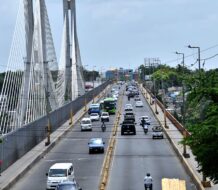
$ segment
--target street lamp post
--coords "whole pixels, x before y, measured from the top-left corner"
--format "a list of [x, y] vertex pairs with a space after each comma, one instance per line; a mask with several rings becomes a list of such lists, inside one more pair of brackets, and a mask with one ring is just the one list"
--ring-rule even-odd
[[[183, 118], [182, 122], [184, 127], [185, 127], [185, 92], [184, 85], [184, 81], [182, 81], [182, 93], [183, 105], [182, 114]], [[186, 146], [184, 143], [183, 148], [183, 155], [185, 158], [189, 158], [190, 156], [187, 152]], [[182, 59], [183, 71], [183, 78], [184, 76], [184, 66], [185, 68], [184, 63], [184, 57], [185, 59], [184, 53], [174, 52], [178, 55], [182, 55]], [[184, 137], [186, 137], [186, 131], [184, 131]]]
[[[97, 66], [93, 66], [93, 70], [92, 75], [93, 73], [92, 78], [93, 88], [94, 90], [94, 68]], [[93, 104], [94, 102], [94, 93], [92, 91], [93, 99]]]
[[199, 72], [201, 68], [200, 55], [200, 47], [188, 45], [188, 48], [193, 48], [198, 49], [198, 58], [199, 70]]
[[196, 46], [194, 46], [188, 45], [188, 48], [191, 48], [198, 49], [198, 60], [197, 58], [198, 64], [199, 74], [200, 82], [200, 86], [201, 84], [201, 61], [200, 56], [201, 58], [200, 53], [200, 47]]
[[[198, 49], [198, 57], [199, 71], [200, 85], [202, 84], [201, 79], [202, 81], [201, 74], [201, 67], [200, 52], [200, 47], [188, 45], [188, 48], [194, 48]], [[202, 182], [204, 185], [205, 186], [210, 186], [210, 182], [208, 181], [207, 180], [205, 175], [203, 172], [203, 178]], [[201, 118], [200, 118], [201, 120], [203, 119]]]

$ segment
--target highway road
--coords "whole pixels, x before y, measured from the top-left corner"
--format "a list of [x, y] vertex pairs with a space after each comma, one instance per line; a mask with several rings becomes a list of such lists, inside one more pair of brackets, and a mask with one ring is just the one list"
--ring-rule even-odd
[[149, 132], [145, 135], [143, 130], [139, 123], [139, 117], [143, 115], [148, 115], [151, 119], [151, 125], [158, 124], [149, 107], [145, 99], [141, 94], [140, 96], [144, 103], [144, 108], [135, 108], [135, 103], [133, 98], [129, 102], [126, 97], [123, 99], [122, 110], [124, 110], [125, 103], [131, 103], [133, 105], [136, 116], [137, 127], [136, 128], [137, 132], [137, 136], [131, 135], [120, 136], [120, 128], [118, 133], [114, 156], [110, 172], [109, 182], [107, 190], [140, 190], [144, 189], [143, 182], [144, 177], [147, 172], [151, 173], [153, 180], [153, 190], [161, 190], [161, 179], [165, 177], [168, 178], [177, 178], [186, 180], [188, 190], [196, 190], [195, 186], [181, 164], [170, 144], [166, 138], [162, 139], [157, 139], [153, 140], [151, 133], [151, 127], [149, 128]]
[[75, 172], [74, 170], [76, 180], [83, 189], [88, 190], [97, 190], [99, 183], [100, 179], [100, 175], [105, 154], [89, 154], [88, 145], [88, 139], [95, 137], [102, 137], [106, 144], [105, 150], [106, 150], [108, 143], [109, 138], [112, 130], [115, 115], [110, 115], [110, 122], [106, 122], [107, 128], [106, 132], [101, 132], [101, 122], [93, 122], [93, 132], [87, 132], [85, 131], [81, 132], [79, 123], [76, 123], [75, 127], [56, 145], [53, 149], [28, 172], [13, 186], [12, 190], [42, 190], [46, 189], [46, 182], [47, 178], [45, 174], [48, 170], [50, 166], [57, 162], [72, 162], [74, 165]]
[[[139, 124], [139, 117], [143, 115], [148, 115], [151, 119], [151, 125], [157, 123], [148, 106], [144, 98], [142, 98], [144, 103], [144, 108], [134, 108], [137, 120], [137, 135], [121, 136], [120, 133], [120, 128], [117, 136], [117, 140], [108, 183], [107, 190], [138, 190], [143, 189], [143, 179], [147, 171], [150, 172], [154, 181], [154, 190], [161, 190], [161, 180], [163, 177], [184, 179], [187, 183], [188, 190], [195, 190], [196, 188], [177, 157], [170, 144], [166, 138], [162, 140], [153, 140], [151, 136], [151, 128], [146, 136]], [[101, 137], [105, 140], [107, 149], [108, 142], [112, 129], [115, 116], [110, 116], [110, 121], [107, 126], [107, 131], [103, 133], [100, 127], [100, 122], [94, 122], [94, 128], [92, 132], [81, 132], [79, 123], [76, 123], [75, 127], [42, 159], [13, 186], [12, 190], [22, 190], [26, 189], [37, 190], [42, 190], [46, 188], [46, 173], [51, 165], [57, 162], [71, 162], [74, 164], [75, 172], [75, 177], [77, 181], [84, 190], [97, 190], [99, 184], [102, 165], [105, 154], [88, 154], [88, 140], [93, 137]], [[124, 95], [122, 107], [128, 102], [127, 98]], [[133, 99], [130, 100], [133, 106], [135, 103]]]

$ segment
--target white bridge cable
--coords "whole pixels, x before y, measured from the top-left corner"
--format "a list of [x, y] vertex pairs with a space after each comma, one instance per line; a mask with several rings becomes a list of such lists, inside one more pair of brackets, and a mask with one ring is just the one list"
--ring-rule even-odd
[[[69, 78], [70, 83], [66, 79], [66, 73], [70, 71], [66, 67], [67, 62], [66, 55], [66, 31], [67, 29], [66, 18], [64, 19], [62, 39], [60, 59], [58, 64], [54, 46], [52, 34], [46, 7], [44, 0], [35, 0], [33, 5], [34, 9], [34, 23], [32, 49], [31, 60], [27, 60], [26, 39], [25, 10], [24, 0], [20, 0], [20, 1], [11, 47], [0, 98], [0, 131], [5, 134], [9, 132], [17, 129], [28, 123], [33, 121], [47, 114], [47, 103], [49, 104], [50, 112], [67, 103], [65, 95], [71, 94], [73, 99], [77, 98], [80, 95], [84, 94], [84, 83], [82, 65], [78, 40], [75, 25], [72, 27], [74, 31], [71, 38], [72, 44], [71, 52], [72, 60], [72, 78]], [[46, 45], [46, 51], [43, 53], [43, 45]], [[45, 42], [42, 41], [42, 35], [45, 35]], [[28, 73], [27, 72], [27, 64], [29, 64]], [[47, 69], [45, 63], [49, 64]], [[45, 34], [40, 33], [45, 30]], [[23, 91], [26, 92], [24, 97]], [[41, 27], [45, 27], [43, 31]], [[47, 60], [43, 60], [45, 56]], [[71, 84], [71, 88], [67, 85]], [[70, 93], [66, 91], [70, 89]], [[47, 79], [47, 84], [44, 83]], [[42, 12], [43, 17], [40, 16]]]
[[[0, 130], [4, 133], [13, 130], [15, 126], [13, 126], [13, 121], [16, 116], [16, 104], [18, 100], [19, 89], [18, 88], [20, 83], [22, 79], [23, 69], [23, 57], [25, 57], [25, 46], [21, 46], [26, 43], [25, 42], [25, 36], [24, 38], [25, 33], [24, 22], [23, 23], [24, 16], [22, 13], [24, 12], [24, 8], [22, 0], [20, 0], [18, 12], [13, 36], [12, 41], [9, 57], [5, 73], [5, 76], [1, 93], [1, 104], [0, 111], [1, 109], [0, 116]], [[3, 99], [4, 96], [4, 101]]]
[[65, 67], [66, 61], [65, 63], [66, 52], [65, 45], [66, 37], [65, 32], [66, 34], [66, 17], [64, 20], [62, 35], [61, 48], [59, 64], [58, 78], [56, 84], [56, 92], [58, 99], [58, 103], [60, 107], [64, 105], [65, 104], [65, 100], [64, 93], [66, 89], [65, 72]]

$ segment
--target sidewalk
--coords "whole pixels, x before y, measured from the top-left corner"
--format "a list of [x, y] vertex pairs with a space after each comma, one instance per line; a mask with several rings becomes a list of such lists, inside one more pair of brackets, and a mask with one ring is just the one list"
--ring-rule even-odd
[[[50, 142], [51, 142], [49, 146], [45, 146], [45, 141], [46, 143], [47, 139], [44, 140], [33, 148], [32, 150], [28, 152], [22, 157], [18, 160], [12, 165], [3, 172], [0, 177], [0, 190], [9, 190], [11, 186], [12, 186], [28, 171], [42, 158], [57, 144], [66, 133], [72, 129], [74, 125], [86, 112], [85, 107], [83, 107], [82, 109], [73, 116], [73, 121], [71, 125], [69, 124], [69, 120], [64, 123], [64, 124], [51, 134], [50, 138]], [[95, 102], [99, 100], [102, 96], [104, 96], [106, 92], [110, 89], [111, 85], [109, 85], [105, 90], [101, 92], [101, 94], [94, 98]], [[91, 100], [87, 105], [87, 109], [92, 102]]]
[[[148, 92], [147, 95], [148, 99], [145, 98], [150, 106], [150, 107], [153, 112], [155, 116], [163, 127], [165, 131], [165, 133], [170, 142], [178, 156], [184, 166], [186, 170], [189, 174], [195, 183], [198, 187], [198, 189], [218, 190], [218, 185], [213, 185], [213, 183], [211, 188], [204, 188], [201, 184], [202, 176], [203, 175], [196, 170], [198, 170], [197, 165], [198, 167], [198, 164], [195, 159], [195, 156], [193, 155], [191, 150], [190, 147], [186, 146], [186, 151], [190, 156], [190, 158], [184, 158], [183, 153], [183, 145], [182, 145], [179, 143], [183, 138], [182, 134], [178, 130], [167, 117], [167, 121], [166, 119], [167, 126], [170, 128], [164, 128], [164, 114], [159, 106], [157, 104], [157, 108], [158, 114], [155, 113], [155, 104], [151, 105], [150, 104], [150, 95]], [[143, 88], [142, 87], [142, 91], [145, 95], [146, 94], [146, 90]]]

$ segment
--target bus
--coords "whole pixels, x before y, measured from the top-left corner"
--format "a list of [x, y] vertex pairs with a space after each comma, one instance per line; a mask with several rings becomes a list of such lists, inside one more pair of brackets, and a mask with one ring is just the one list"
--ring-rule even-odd
[[103, 105], [103, 109], [104, 111], [109, 113], [110, 114], [115, 114], [116, 110], [116, 100], [114, 98], [110, 97], [105, 99], [104, 98]]
[[91, 104], [88, 110], [88, 114], [90, 115], [92, 113], [98, 113], [100, 116], [101, 114], [102, 109], [100, 104]]

